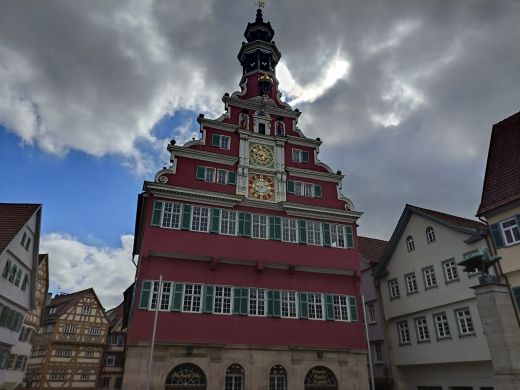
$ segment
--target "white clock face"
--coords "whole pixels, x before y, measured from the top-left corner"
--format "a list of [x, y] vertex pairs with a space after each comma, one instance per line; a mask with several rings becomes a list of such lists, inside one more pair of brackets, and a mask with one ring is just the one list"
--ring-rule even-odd
[[259, 174], [249, 176], [248, 186], [248, 190], [250, 195], [254, 198], [260, 200], [272, 200], [274, 193], [274, 182], [272, 177], [260, 174]]

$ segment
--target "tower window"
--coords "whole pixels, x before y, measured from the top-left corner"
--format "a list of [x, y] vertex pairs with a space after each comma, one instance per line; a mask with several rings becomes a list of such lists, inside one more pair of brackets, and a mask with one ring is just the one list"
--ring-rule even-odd
[[266, 127], [264, 123], [259, 123], [258, 126], [258, 133], [261, 134], [266, 134]]

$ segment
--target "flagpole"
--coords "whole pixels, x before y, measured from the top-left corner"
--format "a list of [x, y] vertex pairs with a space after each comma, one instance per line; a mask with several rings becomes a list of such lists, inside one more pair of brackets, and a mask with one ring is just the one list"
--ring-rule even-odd
[[[154, 347], [156, 334], [156, 330], [158, 318], [159, 307], [161, 303], [162, 297], [162, 273], [160, 276], [158, 290], [158, 297], [156, 303], [154, 318], [153, 329], [151, 344], [150, 355], [149, 360], [148, 373], [146, 386], [146, 390], [149, 390], [151, 381], [152, 370], [153, 366], [153, 361]], [[152, 291], [152, 299], [153, 297], [153, 289]]]
[[371, 349], [368, 330], [368, 323], [367, 319], [366, 314], [365, 300], [363, 294], [361, 297], [362, 299], [363, 313], [365, 325], [365, 329], [367, 345], [368, 356], [370, 373], [371, 387], [372, 390], [375, 390], [374, 383], [373, 367], [372, 362], [371, 353]]

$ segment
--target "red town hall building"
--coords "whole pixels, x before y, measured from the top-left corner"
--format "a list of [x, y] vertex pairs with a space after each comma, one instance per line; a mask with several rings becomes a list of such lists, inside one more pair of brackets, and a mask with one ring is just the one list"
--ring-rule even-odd
[[342, 176], [317, 159], [321, 141], [307, 138], [297, 126], [300, 113], [281, 100], [275, 70], [281, 55], [273, 40], [274, 31], [258, 9], [255, 22], [248, 24], [238, 58], [243, 68], [240, 92], [224, 95], [225, 113], [216, 120], [198, 116], [202, 137], [178, 147], [173, 140], [168, 146], [172, 165], [157, 172], [154, 182], [146, 182], [138, 201], [134, 254], [139, 256], [134, 301], [131, 313], [123, 389], [146, 389], [156, 309], [157, 318], [150, 389], [219, 389], [232, 390], [255, 389], [276, 390], [299, 389], [366, 389], [368, 385], [366, 369], [366, 347], [361, 316], [359, 255], [357, 246], [356, 221], [361, 215], [341, 193]]

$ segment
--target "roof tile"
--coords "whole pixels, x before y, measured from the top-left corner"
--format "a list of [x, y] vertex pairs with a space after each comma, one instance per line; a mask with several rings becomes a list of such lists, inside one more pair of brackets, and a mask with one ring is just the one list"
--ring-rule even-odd
[[31, 217], [41, 205], [39, 204], [18, 204], [0, 203], [0, 254], [5, 249]]
[[383, 254], [385, 249], [388, 242], [384, 240], [376, 239], [362, 236], [358, 236], [358, 241], [360, 254], [367, 260], [372, 263], [377, 263], [380, 259]]

